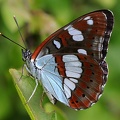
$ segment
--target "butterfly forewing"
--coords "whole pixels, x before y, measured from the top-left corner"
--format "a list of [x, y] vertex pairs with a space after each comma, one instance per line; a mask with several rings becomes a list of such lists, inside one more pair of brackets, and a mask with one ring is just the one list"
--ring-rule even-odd
[[[98, 100], [103, 90], [103, 88], [107, 80], [108, 71], [107, 64], [105, 61], [106, 53], [107, 53], [108, 45], [111, 33], [113, 26], [113, 17], [112, 13], [108, 10], [98, 10], [100, 11], [95, 11], [82, 16], [73, 21], [60, 29], [51, 35], [43, 42], [41, 44], [35, 51], [32, 55], [31, 60], [32, 63], [31, 68], [34, 64], [34, 69], [37, 73], [36, 74], [31, 72], [35, 78], [40, 79], [44, 87], [52, 97], [53, 98], [61, 102], [74, 109], [85, 109], [89, 107]], [[60, 94], [57, 94], [57, 90], [58, 92]]]
[[96, 59], [96, 60], [101, 61], [105, 58], [108, 46], [108, 44], [112, 29], [113, 25], [113, 16], [111, 12], [107, 10], [101, 10], [93, 12], [92, 12], [83, 16], [78, 18], [72, 22], [60, 29], [47, 38], [35, 51], [35, 52], [32, 57], [33, 58], [37, 57], [38, 54], [40, 54], [40, 56], [47, 54], [54, 53], [81, 53], [89, 55]]

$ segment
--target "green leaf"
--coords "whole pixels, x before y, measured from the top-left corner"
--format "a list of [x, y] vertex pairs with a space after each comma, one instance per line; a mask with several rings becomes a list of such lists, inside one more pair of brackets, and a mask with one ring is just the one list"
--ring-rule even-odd
[[40, 88], [40, 84], [38, 87], [34, 95], [28, 103], [26, 103], [34, 89], [35, 85], [35, 82], [31, 77], [23, 75], [21, 79], [21, 73], [14, 69], [10, 69], [9, 71], [13, 78], [15, 85], [15, 86], [20, 97], [22, 101], [22, 102], [26, 109], [29, 115], [32, 120], [56, 120], [56, 113], [54, 112], [49, 112], [49, 113], [45, 111], [41, 104], [40, 99], [43, 99], [41, 98], [42, 94], [42, 90], [43, 91], [41, 87]]

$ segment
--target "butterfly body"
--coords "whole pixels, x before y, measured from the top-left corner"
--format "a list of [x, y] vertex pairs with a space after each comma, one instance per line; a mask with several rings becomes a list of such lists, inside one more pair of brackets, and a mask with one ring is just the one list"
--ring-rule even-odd
[[53, 103], [57, 100], [74, 109], [85, 109], [90, 107], [93, 103], [97, 102], [99, 98], [103, 91], [103, 88], [107, 80], [108, 71], [107, 64], [105, 61], [105, 59], [107, 52], [109, 40], [113, 26], [113, 16], [111, 12], [107, 10], [98, 10], [100, 11], [95, 11], [87, 14], [78, 18], [72, 22], [57, 31], [51, 35], [43, 42], [38, 47], [33, 54], [28, 50], [22, 50], [23, 55], [23, 59], [26, 63], [26, 67], [28, 71], [36, 80], [36, 82], [40, 81], [42, 83], [43, 87], [52, 103]]

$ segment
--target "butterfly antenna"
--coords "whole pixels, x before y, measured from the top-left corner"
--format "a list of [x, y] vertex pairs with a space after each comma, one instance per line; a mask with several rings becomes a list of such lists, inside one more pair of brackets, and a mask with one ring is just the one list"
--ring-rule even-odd
[[26, 50], [26, 48], [17, 43], [3, 34], [1, 32], [0, 35], [7, 39], [8, 40], [12, 42], [17, 45]]
[[24, 43], [26, 50], [28, 48], [26, 44], [24, 39], [23, 38], [22, 34], [21, 34], [19, 25], [15, 16], [15, 14], [13, 17], [18, 28], [18, 31], [20, 35], [23, 42], [23, 45]]

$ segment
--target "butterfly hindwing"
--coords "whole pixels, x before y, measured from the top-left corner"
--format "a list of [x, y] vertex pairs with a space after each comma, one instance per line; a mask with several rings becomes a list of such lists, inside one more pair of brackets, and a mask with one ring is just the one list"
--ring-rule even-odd
[[63, 84], [63, 88], [66, 96], [69, 102], [69, 106], [72, 108], [77, 109], [85, 109], [89, 107], [98, 100], [99, 97], [103, 90], [103, 84], [104, 86], [103, 79], [104, 75], [102, 70], [101, 68], [96, 61], [89, 56], [81, 54], [55, 54], [55, 60], [57, 64], [57, 68], [62, 78]]

